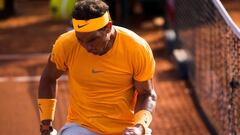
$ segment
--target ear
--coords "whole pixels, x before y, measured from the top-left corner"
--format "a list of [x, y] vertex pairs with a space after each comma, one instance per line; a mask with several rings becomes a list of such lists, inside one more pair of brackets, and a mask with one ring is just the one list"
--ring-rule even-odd
[[109, 21], [106, 28], [108, 29], [106, 29], [108, 33], [111, 32], [112, 26], [112, 21]]

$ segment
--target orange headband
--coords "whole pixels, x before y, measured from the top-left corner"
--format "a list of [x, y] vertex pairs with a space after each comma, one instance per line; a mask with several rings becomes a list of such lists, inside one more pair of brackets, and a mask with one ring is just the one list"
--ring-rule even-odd
[[88, 20], [77, 20], [73, 18], [72, 20], [74, 29], [76, 30], [74, 31], [81, 32], [90, 32], [95, 31], [104, 27], [110, 20], [110, 16], [108, 12], [106, 12], [103, 16], [96, 18]]

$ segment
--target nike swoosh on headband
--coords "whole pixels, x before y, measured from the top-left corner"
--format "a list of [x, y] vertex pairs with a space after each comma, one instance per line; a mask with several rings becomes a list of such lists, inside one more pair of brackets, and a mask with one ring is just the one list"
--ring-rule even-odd
[[78, 28], [81, 28], [89, 24], [87, 23], [88, 24], [81, 25], [77, 25]]

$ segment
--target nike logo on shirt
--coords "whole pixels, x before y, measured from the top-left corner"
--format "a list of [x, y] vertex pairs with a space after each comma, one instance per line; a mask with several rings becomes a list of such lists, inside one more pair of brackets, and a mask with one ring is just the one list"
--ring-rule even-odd
[[91, 72], [94, 74], [103, 72], [105, 71], [98, 71], [94, 69], [93, 68]]

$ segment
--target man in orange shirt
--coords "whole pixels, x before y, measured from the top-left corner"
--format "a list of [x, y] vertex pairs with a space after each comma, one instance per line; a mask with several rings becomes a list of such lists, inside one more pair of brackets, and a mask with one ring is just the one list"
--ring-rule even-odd
[[47, 65], [43, 72], [40, 82], [39, 91], [38, 102], [41, 122], [40, 129], [42, 135], [49, 135], [52, 130], [52, 124], [56, 102], [56, 79], [66, 72], [68, 76], [69, 88], [69, 97], [70, 103], [68, 111], [67, 121], [59, 133], [61, 135], [97, 135], [101, 134], [110, 135], [144, 135], [147, 131], [152, 119], [151, 114], [155, 107], [156, 101], [156, 94], [153, 88], [152, 79], [155, 68], [155, 62], [150, 48], [147, 42], [136, 34], [128, 29], [112, 25], [108, 10], [109, 8], [107, 4], [100, 0], [81, 0], [76, 3], [72, 15], [72, 19], [74, 30], [68, 32], [61, 35], [56, 41], [53, 47], [52, 52]]

